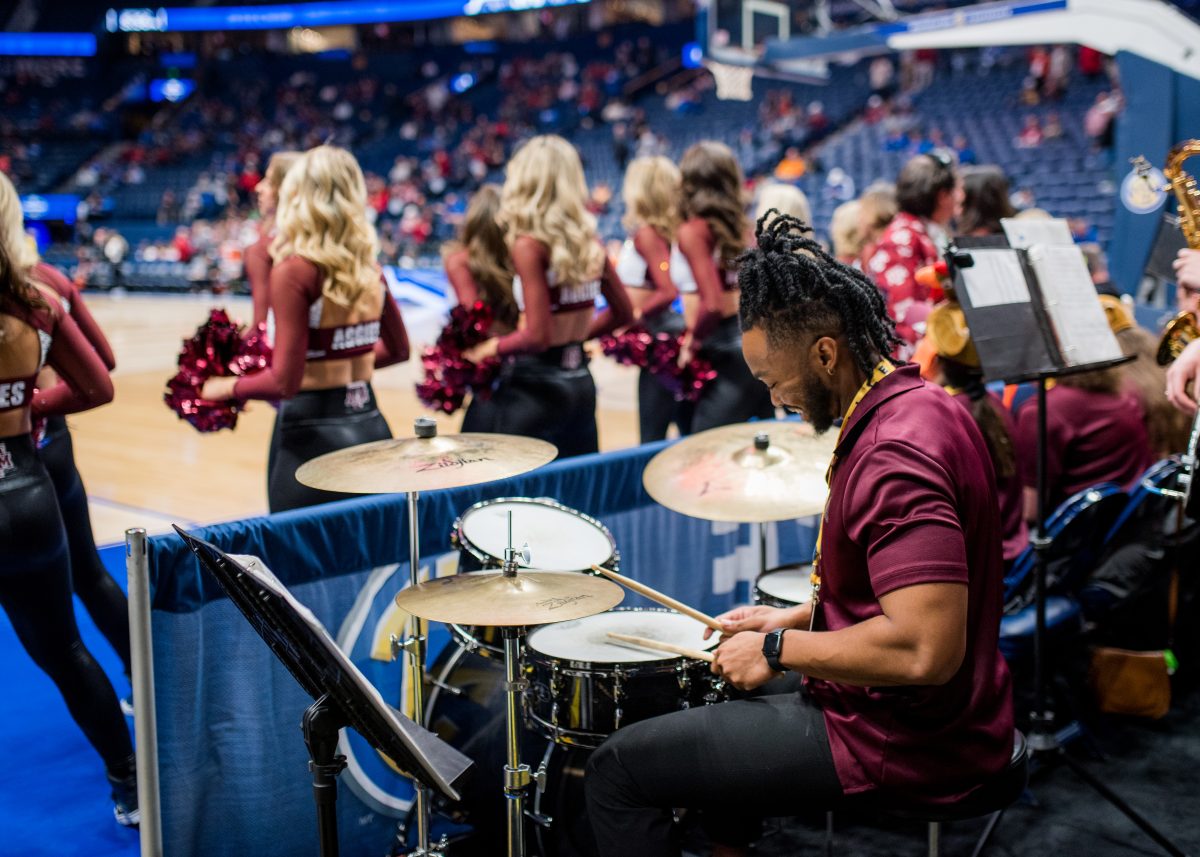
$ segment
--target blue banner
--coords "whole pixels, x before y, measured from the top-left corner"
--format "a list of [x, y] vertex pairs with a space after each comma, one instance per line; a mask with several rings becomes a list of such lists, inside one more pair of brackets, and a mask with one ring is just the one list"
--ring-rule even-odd
[[0, 56], [32, 57], [36, 56], [57, 57], [90, 57], [95, 56], [97, 48], [96, 36], [91, 33], [72, 33], [0, 32]]
[[[261, 857], [314, 853], [316, 830], [306, 752], [297, 726], [310, 700], [175, 536], [160, 536], [149, 543], [165, 853], [174, 856], [253, 853]], [[421, 568], [427, 577], [453, 573], [458, 564], [449, 539], [454, 520], [477, 501], [502, 497], [548, 497], [594, 517], [610, 528], [619, 551], [622, 572], [712, 614], [748, 600], [759, 568], [757, 531], [746, 525], [716, 524], [680, 516], [652, 502], [641, 485], [643, 467], [667, 444], [559, 461], [525, 476], [491, 484], [425, 494], [420, 499]], [[197, 533], [229, 552], [257, 555], [313, 611], [388, 701], [398, 706], [403, 696], [400, 664], [389, 660], [389, 636], [400, 629], [393, 598], [409, 579], [406, 499], [401, 496], [380, 496], [211, 527]], [[338, 801], [342, 853], [385, 853], [412, 798], [410, 783], [353, 734], [344, 736], [340, 751], [349, 757]], [[768, 566], [810, 559], [815, 535], [814, 520], [768, 526]], [[448, 640], [445, 630], [436, 625], [430, 633], [432, 653]], [[499, 771], [481, 773], [496, 780], [496, 801], [501, 800]], [[628, 596], [621, 606], [648, 606], [644, 600]]]

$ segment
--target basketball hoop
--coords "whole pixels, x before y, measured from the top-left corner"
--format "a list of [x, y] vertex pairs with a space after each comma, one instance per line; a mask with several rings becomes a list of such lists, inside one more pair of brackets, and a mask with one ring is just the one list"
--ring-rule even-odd
[[706, 67], [713, 75], [716, 85], [716, 92], [718, 100], [750, 101], [753, 97], [752, 85], [754, 70], [752, 66], [743, 66], [724, 63], [709, 59], [704, 62]]

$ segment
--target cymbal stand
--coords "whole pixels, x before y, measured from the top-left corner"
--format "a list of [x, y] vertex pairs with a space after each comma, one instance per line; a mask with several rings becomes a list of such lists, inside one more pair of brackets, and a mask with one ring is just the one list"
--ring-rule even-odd
[[[767, 526], [766, 522], [758, 521], [757, 527], [759, 550], [759, 577], [761, 578], [768, 571], [767, 548]], [[770, 445], [770, 437], [766, 431], [757, 433], [754, 440], [755, 451], [766, 453]]]
[[[520, 730], [518, 724], [518, 707], [521, 695], [529, 683], [520, 677], [520, 658], [521, 640], [525, 633], [524, 626], [507, 626], [502, 629], [504, 647], [506, 678], [506, 764], [504, 768], [504, 790], [507, 801], [507, 857], [525, 857], [524, 810], [527, 789], [532, 780], [530, 766], [521, 763], [520, 744]], [[508, 545], [505, 550], [502, 572], [506, 577], [516, 577], [518, 569], [518, 552], [513, 548], [512, 515], [511, 510], [508, 514]], [[527, 551], [523, 559], [527, 565], [529, 560]]]
[[[418, 724], [425, 726], [424, 692], [426, 657], [426, 640], [422, 625], [423, 620], [413, 617], [413, 631], [399, 646], [409, 654], [408, 671], [413, 703], [413, 720]], [[428, 857], [443, 854], [447, 843], [446, 836], [431, 845], [429, 840], [430, 830], [431, 808], [429, 789], [426, 785], [414, 780], [416, 821], [418, 838], [417, 849], [408, 853], [408, 857]], [[416, 587], [419, 583], [419, 492], [409, 490], [407, 494], [408, 504], [408, 524], [410, 540], [410, 585]], [[422, 416], [414, 421], [414, 433], [416, 437], [430, 439], [437, 436], [436, 421]]]

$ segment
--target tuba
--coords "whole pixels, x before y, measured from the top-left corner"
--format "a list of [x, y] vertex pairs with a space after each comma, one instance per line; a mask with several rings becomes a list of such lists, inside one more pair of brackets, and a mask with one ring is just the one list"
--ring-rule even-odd
[[[1179, 223], [1189, 248], [1200, 250], [1200, 193], [1195, 178], [1183, 169], [1183, 164], [1193, 156], [1200, 155], [1200, 140], [1192, 139], [1176, 145], [1169, 152], [1163, 172], [1178, 202]], [[1167, 365], [1177, 358], [1187, 345], [1200, 336], [1200, 326], [1194, 313], [1184, 311], [1180, 313], [1168, 324], [1160, 341], [1157, 353], [1157, 362], [1161, 365]]]

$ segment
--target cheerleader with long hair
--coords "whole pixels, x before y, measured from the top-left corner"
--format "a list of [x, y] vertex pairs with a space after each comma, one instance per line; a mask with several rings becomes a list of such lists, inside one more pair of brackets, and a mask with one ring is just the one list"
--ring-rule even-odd
[[[530, 139], [511, 157], [500, 199], [499, 223], [504, 227], [514, 273], [512, 291], [520, 312], [516, 330], [490, 339], [464, 354], [473, 363], [497, 355], [505, 360], [491, 400], [488, 431], [541, 438], [557, 445], [561, 457], [599, 451], [595, 413], [596, 391], [582, 343], [632, 321], [631, 303], [598, 241], [595, 220], [586, 208], [587, 189], [578, 152], [561, 137], [549, 135]], [[609, 306], [596, 314], [595, 298], [602, 292]]]
[[[130, 638], [127, 600], [125, 594], [105, 567], [96, 549], [86, 491], [74, 459], [73, 442], [65, 417], [56, 415], [46, 418], [38, 451], [54, 486], [67, 536], [73, 588], [98, 628], [120, 658], [127, 676], [131, 674]], [[74, 322], [107, 370], [115, 369], [115, 359], [111, 346], [74, 285], [59, 271], [39, 259], [36, 249], [23, 231], [23, 216], [17, 192], [7, 177], [0, 173], [0, 239], [20, 276], [41, 291], [45, 300], [58, 303]], [[59, 381], [52, 367], [44, 367], [36, 382], [38, 389], [50, 389]]]
[[[139, 823], [133, 750], [126, 722], [112, 684], [80, 638], [73, 607], [71, 556], [54, 486], [31, 436], [33, 419], [77, 412], [108, 403], [114, 393], [107, 369], [91, 345], [57, 300], [48, 299], [11, 257], [7, 242], [0, 241], [0, 602], [26, 652], [57, 686], [71, 715], [104, 762], [112, 789], [115, 817], [124, 825]], [[58, 379], [52, 386], [34, 389], [43, 366], [54, 368]]]
[[282, 151], [271, 155], [265, 174], [255, 187], [260, 223], [258, 240], [246, 248], [244, 255], [244, 270], [251, 292], [253, 312], [250, 330], [254, 330], [259, 324], [267, 322], [270, 308], [270, 275], [273, 262], [270, 253], [270, 246], [274, 239], [274, 221], [281, 186], [288, 170], [301, 156], [300, 152]]
[[692, 430], [697, 432], [723, 425], [775, 417], [768, 390], [752, 376], [742, 356], [738, 314], [737, 258], [746, 250], [749, 225], [745, 212], [742, 172], [731, 150], [719, 142], [703, 141], [688, 148], [681, 161], [682, 189], [680, 212], [682, 221], [670, 262], [671, 276], [682, 295], [687, 332], [680, 363], [689, 362], [694, 354], [708, 361], [716, 371], [716, 377], [705, 386], [695, 406]]
[[[672, 309], [678, 292], [670, 274], [670, 252], [679, 220], [680, 171], [672, 161], [662, 156], [636, 158], [627, 168], [622, 192], [626, 210], [624, 224], [631, 234], [621, 247], [616, 266], [617, 275], [628, 291], [636, 318], [652, 334], [681, 335], [686, 327], [682, 315]], [[665, 438], [671, 424], [675, 423], [681, 436], [690, 433], [693, 407], [690, 402], [677, 401], [671, 391], [646, 367], [639, 374], [638, 393], [640, 440], [644, 443]]]
[[365, 180], [356, 159], [344, 149], [326, 145], [306, 151], [287, 172], [280, 190], [275, 237], [271, 245], [271, 307], [277, 321], [272, 367], [237, 379], [224, 377], [208, 379], [201, 392], [204, 398], [218, 401], [230, 398], [280, 400], [268, 461], [268, 501], [272, 513], [342, 499], [348, 495], [311, 489], [295, 480], [297, 467], [317, 456], [363, 443], [392, 437], [389, 427], [377, 406], [371, 382], [374, 369], [409, 359], [409, 342], [400, 312], [380, 273], [376, 232], [367, 220]]

